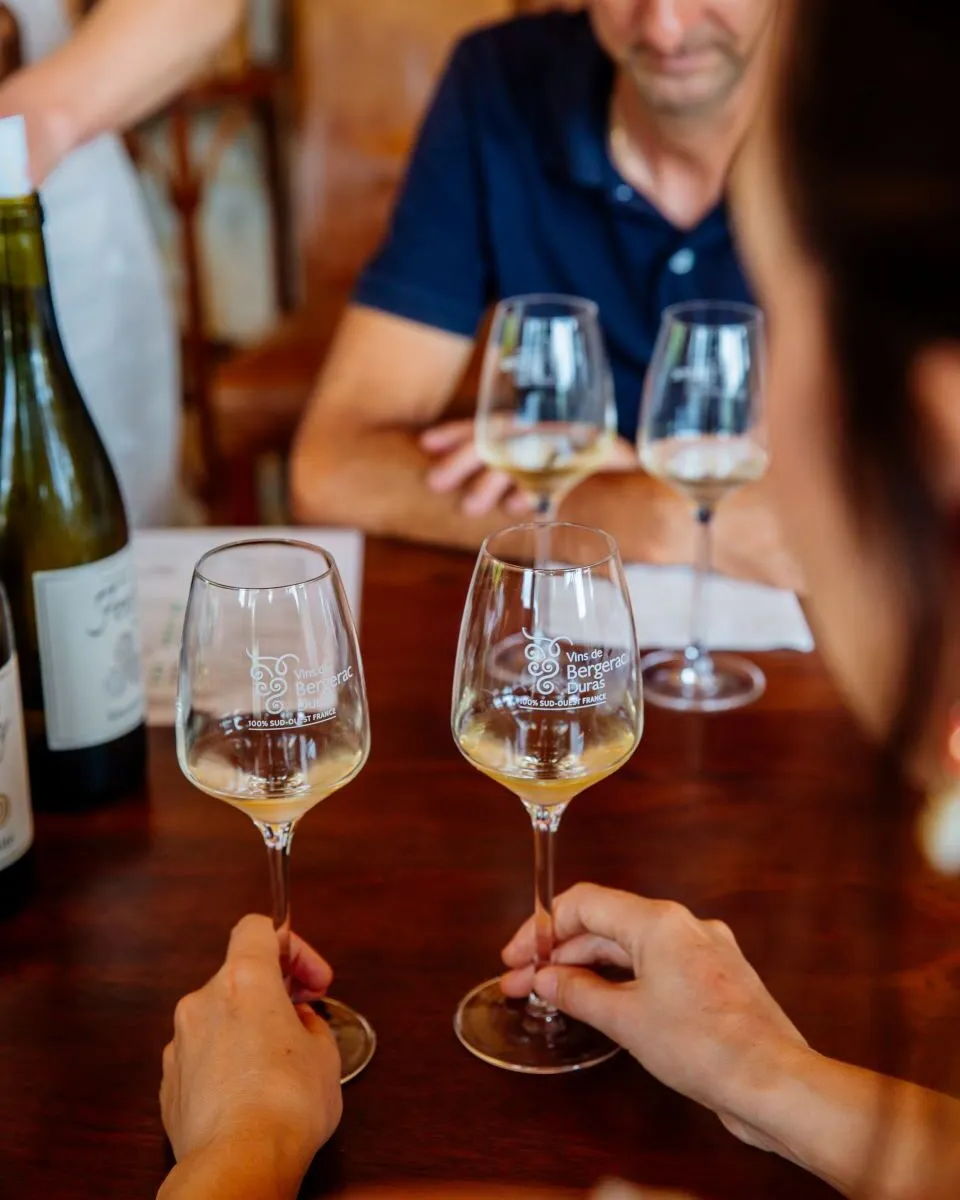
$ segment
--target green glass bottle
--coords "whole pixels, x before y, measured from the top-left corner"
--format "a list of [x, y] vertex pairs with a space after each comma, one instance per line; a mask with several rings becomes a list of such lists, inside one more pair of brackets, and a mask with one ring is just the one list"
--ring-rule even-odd
[[[144, 705], [134, 567], [123, 501], [114, 470], [75, 381], [61, 341], [48, 278], [40, 202], [29, 185], [25, 124], [21, 117], [0, 118], [0, 326], [2, 369], [0, 400], [0, 576], [9, 596], [18, 650], [34, 805], [38, 808], [77, 808], [140, 786], [145, 765]], [[96, 297], [96, 278], [90, 278], [91, 298]]]

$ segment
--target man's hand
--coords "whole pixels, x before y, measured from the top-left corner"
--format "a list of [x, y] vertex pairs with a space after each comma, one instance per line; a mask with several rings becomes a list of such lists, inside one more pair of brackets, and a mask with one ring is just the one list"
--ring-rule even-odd
[[[533, 501], [528, 495], [517, 489], [507, 473], [487, 467], [477, 453], [475, 441], [475, 423], [472, 418], [441, 423], [421, 434], [420, 445], [425, 451], [439, 459], [427, 476], [428, 486], [439, 495], [463, 489], [462, 509], [467, 516], [483, 516], [502, 504], [508, 514], [521, 520], [534, 512]], [[623, 439], [616, 439], [601, 469], [606, 472], [630, 471], [637, 468], [637, 460], [633, 447]]]
[[461, 508], [466, 515], [478, 517], [489, 513], [503, 502], [510, 515], [522, 516], [532, 511], [531, 503], [523, 493], [518, 492], [509, 476], [504, 472], [490, 469], [480, 459], [475, 446], [475, 422], [470, 418], [443, 423], [427, 430], [420, 438], [421, 448], [438, 459], [427, 475], [427, 483], [432, 491], [441, 494], [462, 490]]
[[805, 591], [804, 579], [795, 558], [785, 545], [779, 519], [767, 483], [760, 482], [736, 491], [718, 506], [715, 517], [715, 566], [720, 571], [738, 578], [752, 579], [768, 585], [801, 593]]

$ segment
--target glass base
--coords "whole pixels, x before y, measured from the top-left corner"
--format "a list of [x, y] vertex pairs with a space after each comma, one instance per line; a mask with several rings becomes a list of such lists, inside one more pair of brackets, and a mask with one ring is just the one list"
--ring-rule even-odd
[[566, 1073], [598, 1065], [613, 1057], [619, 1050], [619, 1046], [589, 1026], [560, 1014], [548, 1020], [529, 1015], [526, 1000], [507, 999], [501, 990], [498, 978], [478, 986], [463, 999], [455, 1015], [454, 1028], [461, 1043], [478, 1058], [492, 1065], [511, 1071], [544, 1075]]
[[728, 711], [751, 704], [763, 694], [766, 684], [764, 674], [755, 664], [740, 656], [725, 654], [712, 655], [712, 670], [696, 670], [683, 652], [662, 651], [645, 656], [642, 662], [644, 700], [656, 706], [678, 711], [708, 713]]
[[341, 1002], [327, 998], [314, 1002], [311, 1006], [329, 1025], [337, 1043], [341, 1058], [341, 1084], [345, 1083], [359, 1075], [369, 1063], [376, 1049], [376, 1034], [366, 1018]]

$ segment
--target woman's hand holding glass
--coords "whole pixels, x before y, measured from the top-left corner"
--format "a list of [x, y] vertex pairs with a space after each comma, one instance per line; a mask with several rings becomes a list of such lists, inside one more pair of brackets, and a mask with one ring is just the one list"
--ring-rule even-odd
[[[661, 1082], [716, 1112], [729, 1130], [748, 1143], [775, 1150], [752, 1124], [758, 1096], [781, 1075], [790, 1071], [798, 1054], [810, 1054], [805, 1041], [744, 957], [726, 924], [699, 920], [680, 904], [652, 900], [590, 884], [579, 884], [556, 899], [554, 909], [556, 945], [551, 965], [535, 973], [530, 965], [535, 945], [534, 919], [527, 920], [502, 953], [509, 970], [500, 983], [507, 996], [522, 997], [535, 988], [537, 994], [569, 1015], [594, 1027], [622, 1046]], [[589, 968], [600, 965], [629, 970], [634, 978], [621, 984], [608, 981]]]
[[164, 1050], [160, 1097], [163, 1121], [179, 1165], [165, 1185], [163, 1195], [200, 1194], [209, 1171], [210, 1195], [219, 1195], [229, 1183], [231, 1170], [241, 1168], [245, 1177], [261, 1165], [275, 1187], [286, 1184], [292, 1196], [315, 1153], [334, 1131], [341, 1117], [340, 1056], [329, 1026], [304, 1002], [323, 996], [332, 978], [332, 970], [316, 952], [292, 934], [289, 965], [296, 1007], [291, 1003], [282, 971], [277, 935], [269, 918], [248, 915], [233, 930], [224, 964], [203, 988], [182, 998], [175, 1012], [173, 1039]]

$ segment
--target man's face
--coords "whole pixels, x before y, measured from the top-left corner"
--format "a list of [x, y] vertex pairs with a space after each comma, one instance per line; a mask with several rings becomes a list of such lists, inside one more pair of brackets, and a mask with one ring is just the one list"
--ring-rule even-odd
[[610, 57], [628, 72], [646, 106], [665, 115], [684, 116], [707, 112], [723, 103], [734, 90], [763, 44], [777, 0], [588, 0], [595, 35]]

